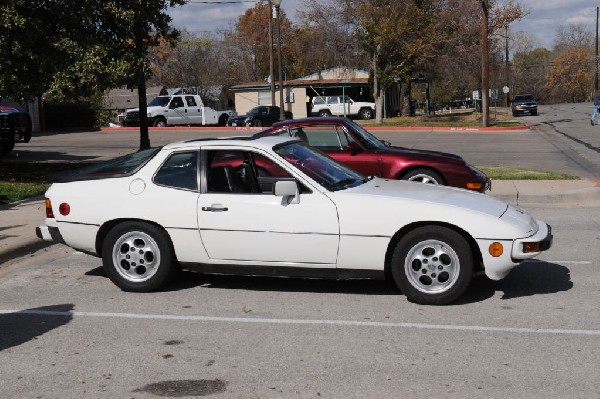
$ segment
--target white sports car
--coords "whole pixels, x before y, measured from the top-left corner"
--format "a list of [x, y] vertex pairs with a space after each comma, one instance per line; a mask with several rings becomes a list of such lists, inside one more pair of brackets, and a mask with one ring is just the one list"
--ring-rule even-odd
[[456, 299], [466, 290], [475, 272], [482, 271], [492, 280], [502, 279], [522, 260], [534, 257], [552, 245], [551, 227], [522, 210], [486, 195], [455, 188], [376, 178], [365, 178], [303, 142], [279, 137], [188, 140], [136, 153], [78, 171], [68, 182], [53, 184], [47, 192], [45, 224], [37, 228], [37, 237], [63, 243], [80, 251], [101, 257], [107, 274], [116, 285], [126, 291], [151, 291], [164, 286], [178, 268], [208, 273], [343, 279], [390, 277], [409, 300], [424, 304], [446, 304]]

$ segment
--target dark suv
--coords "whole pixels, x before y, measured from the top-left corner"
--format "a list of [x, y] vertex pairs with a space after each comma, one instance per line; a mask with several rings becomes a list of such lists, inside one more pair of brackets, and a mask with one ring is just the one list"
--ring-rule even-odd
[[537, 103], [533, 95], [529, 94], [518, 94], [513, 98], [512, 105], [512, 115], [515, 117], [519, 116], [519, 114], [524, 114], [537, 115]]

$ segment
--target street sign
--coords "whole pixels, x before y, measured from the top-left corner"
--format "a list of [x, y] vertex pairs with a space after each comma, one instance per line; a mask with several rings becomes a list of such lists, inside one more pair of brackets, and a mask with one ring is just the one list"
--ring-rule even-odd
[[479, 92], [480, 91], [476, 90], [472, 92], [472, 97], [474, 100], [478, 100], [479, 98]]
[[505, 94], [509, 93], [509, 87], [507, 86], [503, 86], [502, 91]]

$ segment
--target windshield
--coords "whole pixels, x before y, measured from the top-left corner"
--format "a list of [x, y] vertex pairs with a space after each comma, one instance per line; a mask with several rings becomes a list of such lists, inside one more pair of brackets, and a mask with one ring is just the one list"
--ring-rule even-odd
[[135, 172], [144, 164], [157, 154], [161, 150], [160, 146], [156, 148], [152, 148], [123, 156], [94, 165], [77, 170], [68, 176], [67, 180], [82, 180], [99, 178], [127, 176]]
[[380, 140], [367, 131], [361, 126], [353, 121], [349, 120], [345, 123], [355, 132], [356, 138], [364, 147], [370, 150], [375, 150], [382, 149], [386, 147], [384, 143]]
[[252, 108], [250, 111], [249, 110], [247, 114], [250, 115], [255, 115], [259, 114], [259, 109], [261, 108], [257, 107], [254, 107], [256, 108]]
[[163, 107], [167, 105], [169, 103], [170, 99], [170, 97], [156, 97], [148, 103], [147, 106], [159, 106]]
[[534, 101], [534, 97], [531, 95], [516, 95], [514, 101], [522, 101], [520, 102], [527, 101]]
[[305, 142], [294, 142], [283, 144], [275, 147], [274, 151], [288, 162], [295, 168], [299, 170], [330, 191], [336, 191], [360, 185], [368, 180], [356, 172], [337, 162], [324, 153], [313, 147], [308, 146]]

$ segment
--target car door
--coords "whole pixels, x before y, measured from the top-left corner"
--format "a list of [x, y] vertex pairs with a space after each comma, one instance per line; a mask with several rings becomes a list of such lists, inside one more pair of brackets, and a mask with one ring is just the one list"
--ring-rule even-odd
[[202, 112], [194, 96], [188, 94], [185, 98], [185, 108], [184, 113], [186, 113], [187, 121], [188, 124], [197, 124], [201, 125], [203, 117]]
[[233, 150], [224, 148], [203, 151], [204, 168], [203, 187], [198, 203], [198, 223], [203, 244], [211, 259], [238, 263], [250, 262], [292, 263], [307, 267], [335, 267], [339, 242], [339, 228], [336, 207], [326, 195], [316, 190], [310, 190], [304, 184], [299, 204], [288, 204], [285, 198], [273, 195], [272, 191], [266, 191], [254, 179], [256, 175], [255, 159], [261, 158], [262, 174], [275, 168], [264, 164], [269, 161], [285, 174], [281, 179], [295, 179], [290, 172], [264, 154], [253, 151]]
[[[302, 127], [301, 129], [307, 140], [310, 145], [320, 149], [336, 160], [366, 176], [380, 176], [381, 174], [379, 158], [377, 153], [367, 150], [361, 145], [353, 140], [342, 126], [343, 125], [333, 124], [322, 124]], [[300, 136], [294, 129], [290, 129], [291, 135]]]
[[187, 108], [182, 97], [180, 96], [174, 96], [169, 104], [167, 113], [168, 117], [168, 124], [173, 125], [180, 125], [189, 124], [189, 119], [187, 113]]

